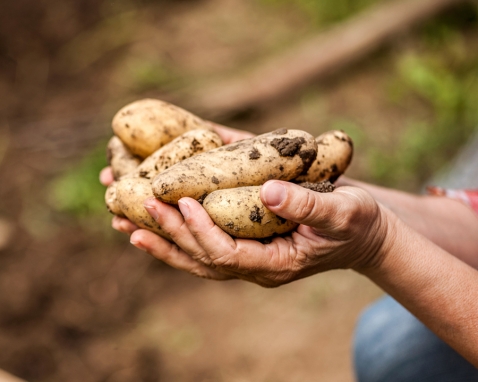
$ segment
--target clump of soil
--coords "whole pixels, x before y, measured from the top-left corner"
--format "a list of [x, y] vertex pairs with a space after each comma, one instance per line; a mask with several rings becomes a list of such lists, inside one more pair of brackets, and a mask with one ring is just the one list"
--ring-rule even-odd
[[324, 182], [315, 183], [307, 182], [299, 183], [299, 185], [303, 187], [316, 192], [325, 193], [333, 192], [335, 190], [336, 186], [330, 182], [328, 181], [322, 181]]

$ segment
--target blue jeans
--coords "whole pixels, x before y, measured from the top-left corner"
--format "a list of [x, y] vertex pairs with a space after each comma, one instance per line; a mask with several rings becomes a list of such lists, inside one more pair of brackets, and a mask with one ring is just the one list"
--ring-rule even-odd
[[385, 297], [374, 304], [363, 313], [357, 325], [354, 343], [354, 360], [356, 377], [358, 382], [465, 382], [478, 381], [478, 370], [435, 335], [397, 302], [390, 297]]

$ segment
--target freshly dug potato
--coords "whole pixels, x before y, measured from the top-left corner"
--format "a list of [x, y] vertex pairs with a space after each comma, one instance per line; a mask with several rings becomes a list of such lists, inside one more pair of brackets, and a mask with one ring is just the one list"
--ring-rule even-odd
[[143, 161], [132, 173], [133, 176], [139, 176], [148, 179], [152, 179], [158, 174], [167, 169], [176, 163], [200, 153], [208, 151], [223, 145], [221, 138], [213, 131], [201, 129], [192, 130], [181, 135], [157, 150]]
[[186, 196], [201, 200], [208, 194], [218, 189], [232, 188], [245, 186], [260, 185], [269, 179], [290, 180], [296, 178], [301, 174], [305, 174], [317, 155], [317, 144], [313, 136], [305, 131], [281, 129], [270, 133], [247, 139], [215, 149], [209, 151], [184, 160], [172, 166], [155, 177], [152, 182], [153, 193], [159, 200], [176, 205], [179, 199]]
[[112, 169], [114, 178], [116, 180], [125, 175], [134, 171], [138, 166], [141, 162], [141, 159], [130, 152], [119, 138], [114, 135], [109, 141], [107, 147], [107, 156], [108, 162]]
[[152, 99], [143, 99], [127, 105], [118, 111], [118, 113], [113, 117], [112, 126], [114, 132], [132, 153], [144, 159], [161, 147], [187, 131], [195, 129], [212, 129], [211, 124], [188, 112], [178, 107], [163, 101]]
[[218, 190], [211, 193], [204, 199], [203, 206], [210, 216], [213, 221], [223, 230], [230, 235], [235, 237], [242, 238], [258, 239], [272, 236], [275, 234], [282, 234], [293, 230], [298, 224], [280, 217], [274, 214], [263, 205], [260, 198], [260, 193], [261, 185]]
[[345, 172], [352, 159], [353, 153], [353, 143], [350, 137], [344, 132], [337, 130], [333, 130], [324, 133], [316, 138], [318, 146], [317, 157], [309, 169], [306, 175], [302, 175], [295, 179], [296, 182], [308, 182], [315, 183], [327, 180], [334, 182], [339, 176]]
[[125, 216], [122, 211], [118, 203], [117, 198], [116, 188], [117, 186], [117, 181], [115, 181], [108, 186], [106, 190], [105, 197], [105, 201], [108, 211], [113, 214], [118, 216], [123, 217]]
[[139, 227], [152, 231], [165, 238], [171, 240], [168, 234], [164, 232], [154, 219], [149, 214], [143, 206], [143, 202], [148, 198], [153, 196], [151, 189], [151, 185], [149, 179], [139, 178], [124, 178], [116, 182], [116, 202], [124, 216]]

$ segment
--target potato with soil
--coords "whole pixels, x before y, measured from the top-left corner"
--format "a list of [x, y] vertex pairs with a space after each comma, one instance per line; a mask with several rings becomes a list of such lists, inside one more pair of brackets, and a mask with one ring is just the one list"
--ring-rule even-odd
[[143, 99], [127, 105], [118, 111], [118, 113], [113, 117], [112, 126], [114, 132], [131, 152], [131, 153], [144, 159], [161, 147], [186, 132], [195, 129], [205, 129], [212, 130], [211, 124], [192, 114], [183, 109], [163, 101], [152, 99]]
[[290, 180], [296, 178], [301, 174], [305, 174], [317, 155], [317, 144], [313, 136], [304, 131], [282, 129], [269, 133], [247, 139], [212, 150], [181, 161], [158, 175], [153, 179], [152, 186], [154, 195], [161, 201], [176, 205], [179, 199], [186, 196], [201, 200], [208, 194], [216, 190], [246, 186], [261, 185], [269, 179]]
[[201, 129], [196, 129], [185, 133], [163, 146], [148, 157], [133, 171], [131, 175], [151, 179], [176, 163], [200, 153], [209, 151], [223, 145], [221, 138], [213, 131]]
[[139, 227], [149, 230], [169, 240], [172, 240], [167, 233], [163, 231], [158, 224], [144, 208], [143, 203], [146, 199], [153, 196], [151, 189], [151, 185], [149, 179], [139, 178], [123, 178], [116, 182], [115, 188], [116, 190], [116, 202], [123, 215]]
[[118, 180], [119, 178], [132, 172], [140, 165], [141, 159], [130, 152], [119, 138], [114, 135], [109, 141], [107, 147], [107, 155], [108, 163], [111, 167], [113, 172], [113, 176], [115, 180]]
[[262, 203], [260, 197], [260, 192], [261, 186], [244, 187], [218, 190], [211, 193], [204, 199], [203, 206], [216, 225], [233, 237], [257, 239], [269, 237], [275, 234], [282, 234], [293, 230], [298, 224], [288, 220], [280, 218], [265, 207]]
[[353, 153], [353, 143], [350, 137], [342, 131], [337, 130], [333, 130], [324, 133], [316, 138], [318, 147], [317, 156], [315, 160], [309, 169], [306, 175], [302, 175], [295, 179], [296, 182], [308, 182], [315, 183], [327, 180], [334, 182], [339, 176], [345, 172], [352, 159]]
[[[213, 221], [217, 225], [224, 231], [230, 235], [238, 238], [259, 239], [265, 238], [286, 233], [295, 229], [299, 224], [282, 218], [273, 213], [264, 206], [260, 198], [260, 192], [261, 186], [250, 186], [248, 187], [243, 187], [219, 190], [213, 192], [204, 199], [203, 206]], [[328, 192], [333, 192], [335, 186], [328, 181], [319, 183], [301, 183], [299, 185], [310, 190], [323, 193]]]
[[115, 181], [109, 185], [106, 190], [105, 195], [105, 203], [107, 208], [109, 212], [117, 216], [124, 217], [125, 217], [119, 205], [117, 197], [117, 187], [118, 181]]

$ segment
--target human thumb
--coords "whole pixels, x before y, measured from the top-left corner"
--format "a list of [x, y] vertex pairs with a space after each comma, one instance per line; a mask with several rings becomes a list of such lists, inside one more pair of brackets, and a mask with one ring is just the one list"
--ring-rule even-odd
[[275, 180], [265, 182], [261, 189], [261, 199], [266, 208], [283, 218], [302, 224], [318, 228], [331, 228], [339, 223], [340, 215], [357, 204], [357, 198], [353, 193], [344, 192], [346, 187], [342, 190], [324, 194], [310, 190], [293, 183]]

